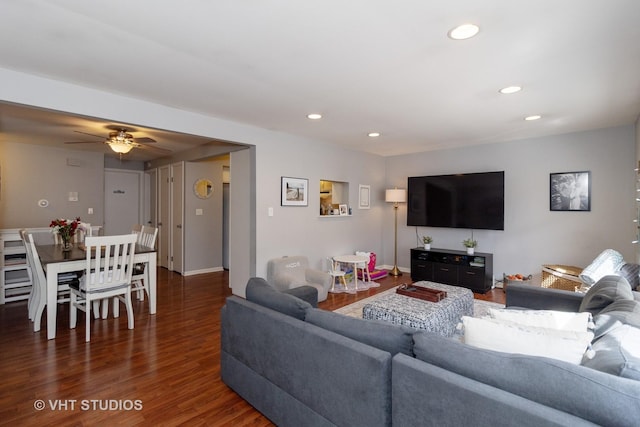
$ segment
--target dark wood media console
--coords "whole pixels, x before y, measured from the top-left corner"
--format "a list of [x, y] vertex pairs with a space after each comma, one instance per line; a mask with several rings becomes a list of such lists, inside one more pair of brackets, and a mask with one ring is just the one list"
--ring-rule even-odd
[[440, 249], [427, 250], [420, 248], [413, 248], [411, 252], [411, 277], [414, 282], [423, 280], [468, 288], [475, 292], [484, 293], [492, 289], [493, 285], [493, 255], [489, 253], [483, 253], [477, 252], [473, 255], [469, 255], [464, 251]]

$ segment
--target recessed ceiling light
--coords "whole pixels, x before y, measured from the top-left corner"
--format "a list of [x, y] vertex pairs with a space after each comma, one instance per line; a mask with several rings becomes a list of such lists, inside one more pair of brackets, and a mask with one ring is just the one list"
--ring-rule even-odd
[[454, 28], [448, 32], [448, 36], [452, 39], [457, 40], [461, 40], [468, 39], [476, 35], [479, 31], [479, 26], [472, 24], [464, 24]]
[[529, 121], [533, 121], [541, 119], [542, 116], [540, 115], [530, 115], [532, 116], [525, 117], [525, 119], [523, 120]]
[[317, 120], [322, 118], [322, 115], [317, 113], [310, 113], [312, 114], [308, 114], [307, 117], [308, 118], [312, 120]]
[[368, 135], [368, 136], [373, 138], [374, 137], [379, 137], [381, 134], [378, 132], [370, 132]]
[[520, 91], [523, 89], [519, 86], [507, 86], [509, 87], [505, 87], [499, 90], [500, 93], [505, 94], [512, 94]]

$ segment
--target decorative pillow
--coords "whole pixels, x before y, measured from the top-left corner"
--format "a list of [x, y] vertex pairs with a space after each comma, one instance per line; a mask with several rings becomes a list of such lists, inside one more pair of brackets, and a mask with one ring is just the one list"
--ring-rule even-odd
[[551, 329], [581, 332], [586, 332], [593, 327], [591, 312], [576, 313], [550, 310], [528, 310], [496, 309], [490, 308], [488, 314], [490, 318], [500, 321], [507, 321], [527, 326], [539, 327]]
[[588, 290], [581, 302], [579, 312], [587, 311], [595, 315], [603, 309], [613, 302], [619, 300], [633, 300], [634, 298], [630, 286], [624, 277], [613, 275], [609, 275], [602, 278]]
[[462, 320], [464, 327], [463, 342], [471, 346], [496, 351], [552, 358], [575, 364], [580, 364], [593, 338], [593, 332], [584, 332], [566, 331], [520, 325], [515, 323], [485, 318], [474, 318], [463, 315]]
[[629, 325], [622, 325], [609, 332], [601, 338], [595, 341], [592, 348], [595, 350], [595, 356], [591, 359], [587, 359], [582, 362], [583, 366], [619, 376], [636, 380], [640, 380], [640, 329], [634, 327]]
[[599, 279], [607, 275], [614, 274], [617, 272], [624, 263], [623, 255], [612, 249], [606, 249], [595, 258], [590, 265], [585, 268], [579, 276], [580, 280], [588, 286], [595, 284]]
[[633, 290], [637, 289], [640, 284], [640, 265], [633, 263], [626, 263], [622, 265], [617, 274], [625, 278], [629, 283], [632, 289]]

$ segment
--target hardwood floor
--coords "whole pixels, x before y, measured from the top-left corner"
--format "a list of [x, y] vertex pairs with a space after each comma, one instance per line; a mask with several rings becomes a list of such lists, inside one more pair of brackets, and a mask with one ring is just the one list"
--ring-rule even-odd
[[[46, 314], [43, 318], [41, 331], [34, 333], [28, 319], [26, 301], [0, 305], [0, 425], [144, 425], [271, 426], [270, 422], [220, 381], [219, 372], [220, 309], [230, 292], [227, 271], [186, 277], [159, 268], [158, 275], [158, 307], [156, 315], [149, 315], [147, 302], [134, 300], [135, 330], [128, 331], [126, 313], [122, 307], [120, 319], [92, 320], [91, 343], [84, 342], [84, 314], [80, 313], [79, 326], [73, 330], [68, 329], [69, 317], [67, 305], [58, 305], [57, 337], [53, 340], [46, 340]], [[397, 278], [389, 277], [379, 281], [381, 287], [355, 294], [330, 294], [328, 299], [320, 304], [320, 308], [333, 310], [410, 280], [407, 274]], [[504, 294], [500, 288], [476, 298], [504, 303]], [[44, 409], [35, 408], [43, 402]]]

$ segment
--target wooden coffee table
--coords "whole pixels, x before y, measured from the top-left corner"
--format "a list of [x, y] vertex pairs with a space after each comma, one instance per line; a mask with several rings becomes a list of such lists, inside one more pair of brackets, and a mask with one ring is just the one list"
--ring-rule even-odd
[[379, 298], [363, 306], [363, 318], [386, 321], [397, 324], [430, 331], [447, 337], [454, 336], [458, 324], [462, 316], [473, 316], [473, 292], [466, 288], [425, 281], [413, 283], [413, 286], [422, 286], [447, 292], [447, 297], [438, 302], [431, 302], [394, 293]]

